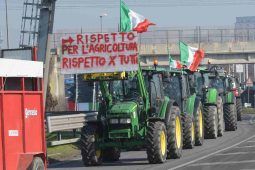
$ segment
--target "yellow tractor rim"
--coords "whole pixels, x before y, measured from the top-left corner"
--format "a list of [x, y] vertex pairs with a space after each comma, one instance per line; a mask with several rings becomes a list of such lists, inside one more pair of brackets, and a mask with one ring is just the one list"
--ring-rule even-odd
[[175, 122], [175, 126], [176, 126], [175, 130], [176, 142], [178, 148], [181, 148], [182, 137], [181, 126], [180, 118], [177, 116]]
[[165, 155], [166, 151], [166, 136], [164, 131], [161, 131], [160, 136], [161, 151], [162, 155]]
[[101, 150], [99, 149], [97, 150], [96, 151], [96, 157], [99, 158], [100, 158], [101, 154]]
[[200, 108], [199, 117], [199, 134], [202, 139], [203, 136], [203, 117], [201, 109]]
[[191, 136], [193, 142], [195, 138], [195, 133], [194, 122], [192, 122], [192, 131], [191, 134], [192, 132]]

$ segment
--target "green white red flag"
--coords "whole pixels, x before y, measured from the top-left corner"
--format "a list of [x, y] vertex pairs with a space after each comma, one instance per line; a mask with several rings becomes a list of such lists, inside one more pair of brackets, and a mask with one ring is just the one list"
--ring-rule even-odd
[[182, 67], [182, 65], [180, 61], [176, 60], [173, 59], [170, 54], [169, 50], [168, 48], [169, 62], [170, 68], [181, 69]]
[[181, 69], [182, 67], [182, 63], [181, 65], [180, 61], [171, 59], [170, 62], [170, 68], [172, 68]]
[[186, 44], [182, 42], [180, 42], [180, 55], [181, 63], [187, 66], [188, 69], [192, 71], [196, 71], [199, 65], [203, 59], [205, 54], [203, 50], [189, 46]]
[[138, 33], [142, 33], [147, 31], [148, 27], [151, 25], [155, 25], [155, 24], [151, 22], [143, 16], [137, 13], [130, 9], [129, 8], [125, 3], [121, 0], [121, 8], [120, 6], [121, 14], [120, 12], [121, 18], [121, 30], [119, 31], [124, 32], [137, 31]]

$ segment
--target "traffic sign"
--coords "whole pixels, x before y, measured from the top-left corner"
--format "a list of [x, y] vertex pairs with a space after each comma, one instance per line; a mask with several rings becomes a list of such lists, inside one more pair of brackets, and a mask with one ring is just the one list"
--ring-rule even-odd
[[244, 69], [242, 64], [236, 64], [236, 72], [239, 73], [243, 73]]

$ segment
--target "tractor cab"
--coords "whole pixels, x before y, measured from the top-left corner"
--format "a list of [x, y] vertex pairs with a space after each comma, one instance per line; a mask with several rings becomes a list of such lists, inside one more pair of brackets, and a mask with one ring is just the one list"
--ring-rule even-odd
[[187, 112], [186, 109], [187, 109], [185, 106], [188, 98], [192, 95], [190, 87], [188, 80], [188, 77], [186, 72], [175, 70], [177, 71], [173, 71], [173, 70], [171, 71], [167, 71], [164, 77], [163, 82], [164, 90], [165, 94], [181, 108], [182, 112]]

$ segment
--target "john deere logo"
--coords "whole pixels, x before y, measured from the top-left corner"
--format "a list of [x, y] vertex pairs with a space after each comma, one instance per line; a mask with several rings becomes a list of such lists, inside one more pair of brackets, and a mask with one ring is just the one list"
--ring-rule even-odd
[[25, 118], [28, 118], [32, 116], [37, 116], [38, 112], [37, 110], [33, 109], [29, 109], [25, 108]]

